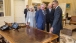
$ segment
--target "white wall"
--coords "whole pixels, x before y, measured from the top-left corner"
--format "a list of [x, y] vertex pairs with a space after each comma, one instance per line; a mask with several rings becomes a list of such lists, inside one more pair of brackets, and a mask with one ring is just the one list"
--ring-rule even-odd
[[25, 17], [24, 10], [26, 7], [27, 4], [28, 6], [28, 0], [14, 0], [14, 21], [18, 23], [25, 23]]
[[65, 19], [66, 15], [66, 3], [60, 3], [59, 6], [61, 7], [63, 16], [63, 19]]
[[15, 15], [15, 22], [20, 23], [24, 23], [25, 21], [24, 8], [25, 10], [25, 0], [15, 0], [14, 3], [14, 9], [15, 13], [14, 11]]
[[4, 21], [8, 22], [9, 23], [15, 22], [13, 21], [13, 17], [9, 16], [5, 17], [0, 17], [0, 26], [4, 25]]

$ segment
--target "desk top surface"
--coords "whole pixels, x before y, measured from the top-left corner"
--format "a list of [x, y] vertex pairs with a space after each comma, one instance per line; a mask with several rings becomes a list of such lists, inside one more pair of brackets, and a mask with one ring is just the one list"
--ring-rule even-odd
[[45, 43], [53, 40], [57, 38], [58, 36], [54, 34], [49, 34], [51, 33], [46, 32], [33, 28], [21, 28], [19, 29], [17, 30], [19, 31], [15, 30], [10, 30], [4, 31], [0, 31], [0, 34], [7, 40], [11, 43]]

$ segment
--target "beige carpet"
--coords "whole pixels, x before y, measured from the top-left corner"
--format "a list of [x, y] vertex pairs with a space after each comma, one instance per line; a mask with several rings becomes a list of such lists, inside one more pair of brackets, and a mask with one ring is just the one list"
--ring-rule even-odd
[[61, 34], [60, 39], [60, 43], [76, 43], [74, 39], [70, 36], [63, 34]]

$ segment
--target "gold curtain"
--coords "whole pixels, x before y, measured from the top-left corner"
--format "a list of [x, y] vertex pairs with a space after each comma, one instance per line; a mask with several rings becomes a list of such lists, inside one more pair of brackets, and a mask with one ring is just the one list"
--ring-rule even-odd
[[5, 10], [5, 16], [11, 16], [11, 0], [4, 0]]
[[32, 4], [32, 0], [28, 0], [28, 5], [31, 6]]

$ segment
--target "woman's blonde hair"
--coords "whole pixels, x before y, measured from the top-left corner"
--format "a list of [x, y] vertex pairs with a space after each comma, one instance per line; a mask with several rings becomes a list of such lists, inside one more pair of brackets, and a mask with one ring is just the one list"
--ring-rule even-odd
[[35, 10], [34, 6], [30, 6], [29, 9], [33, 9], [34, 12]]

